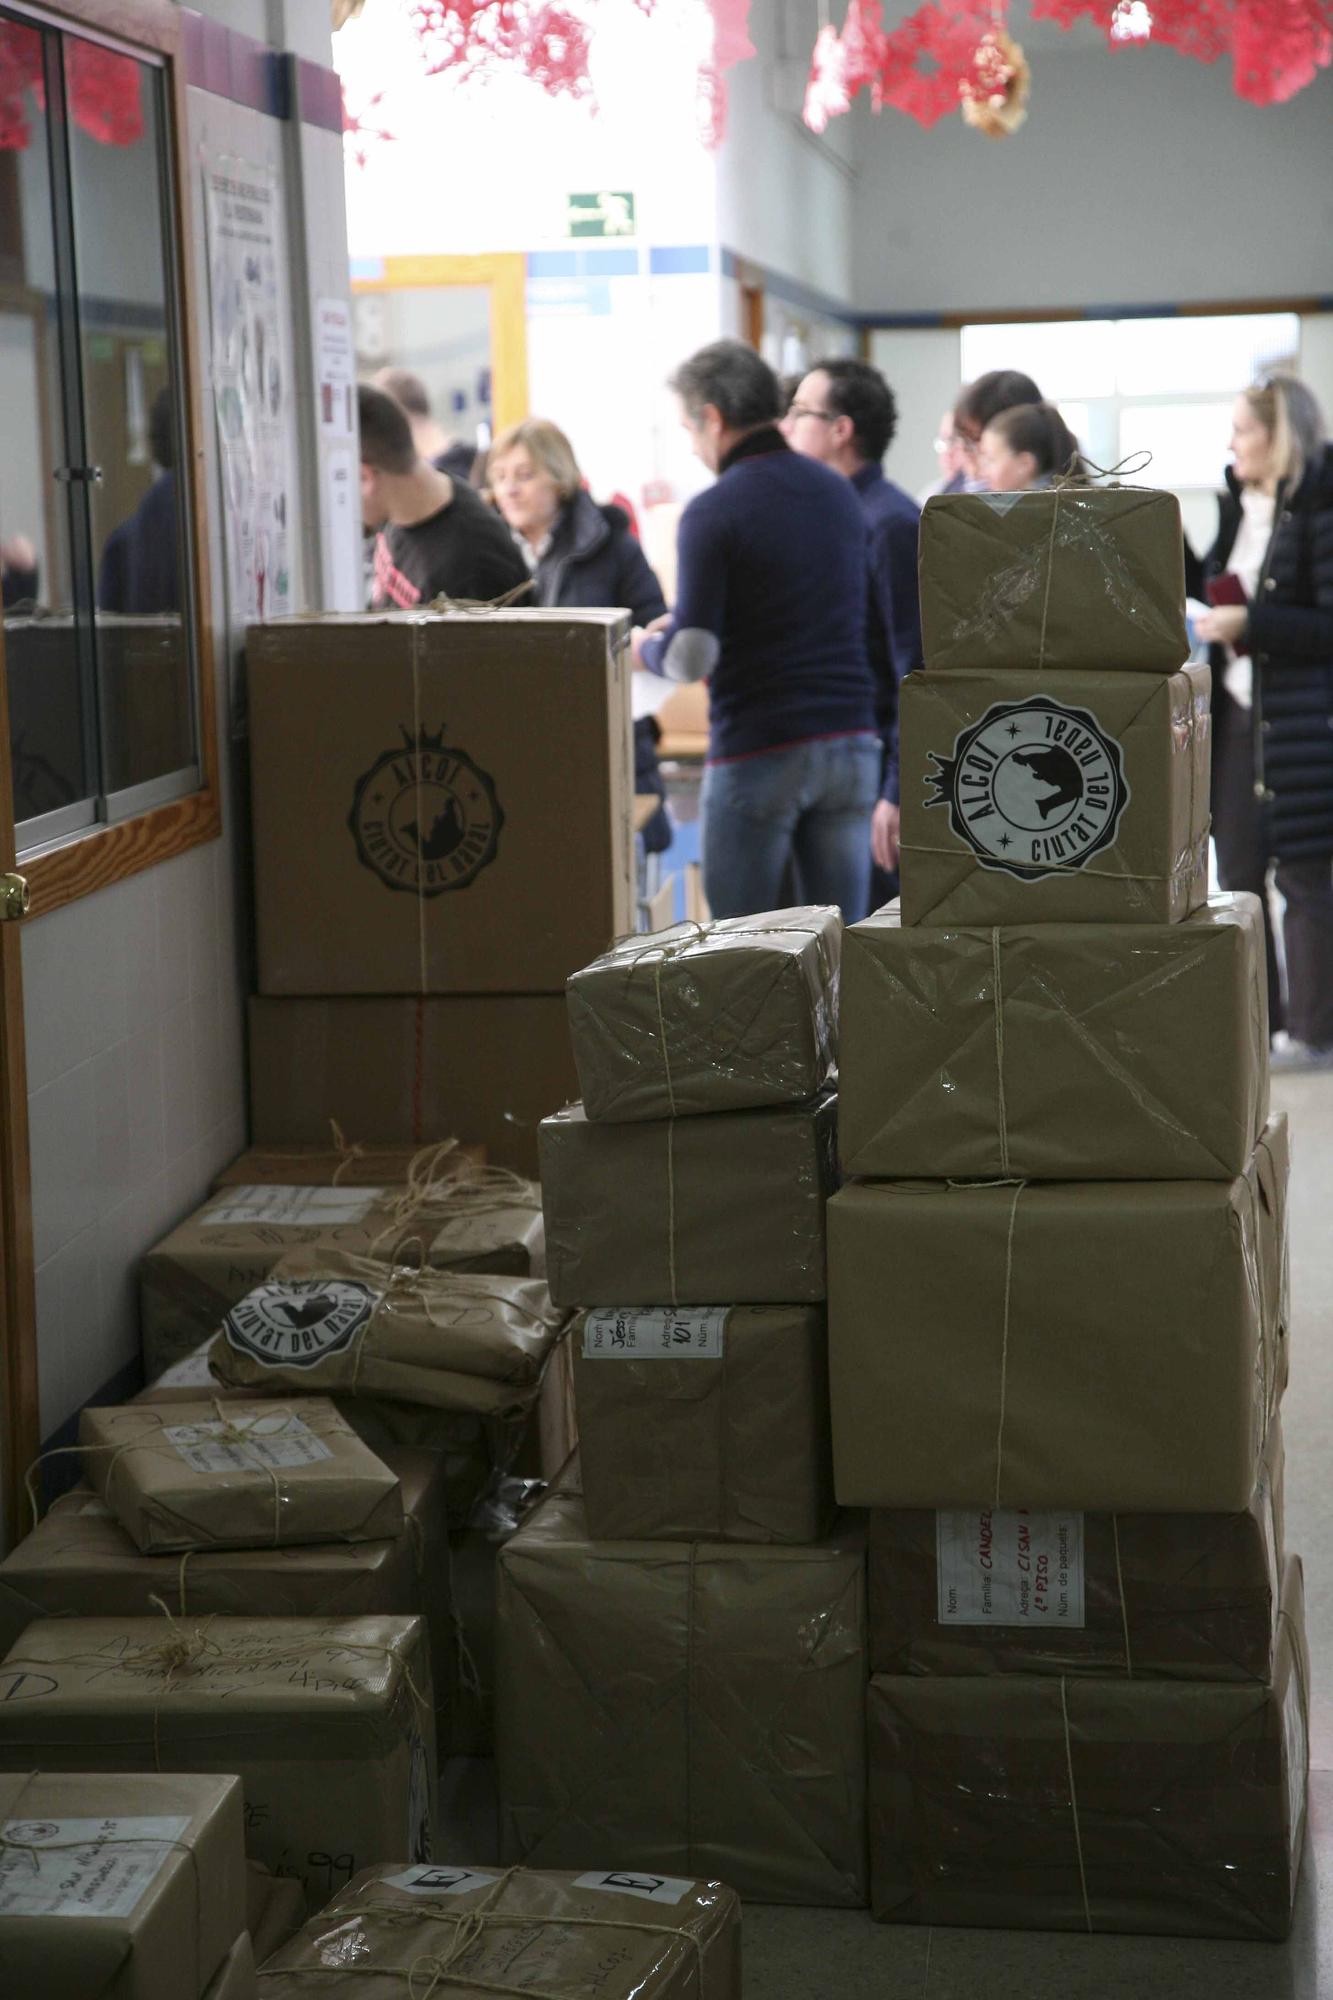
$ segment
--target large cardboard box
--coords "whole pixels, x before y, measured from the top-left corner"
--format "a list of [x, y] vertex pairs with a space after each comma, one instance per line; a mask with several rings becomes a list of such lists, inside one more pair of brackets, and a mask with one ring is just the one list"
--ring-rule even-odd
[[847, 931], [844, 947], [840, 1082], [840, 1149], [848, 1173], [884, 1178], [1162, 1179], [1232, 1177], [1243, 1171], [1268, 1114], [1268, 1023], [1261, 905], [1252, 895], [1217, 895], [1178, 925], [1041, 923], [992, 929], [903, 925], [896, 902]]
[[825, 1208], [836, 1183], [836, 1095], [829, 1092], [803, 1106], [617, 1125], [593, 1125], [576, 1105], [544, 1121], [541, 1130], [541, 1172], [550, 1294], [559, 1306], [818, 1302], [825, 1298]]
[[585, 1114], [593, 1122], [657, 1119], [797, 1102], [811, 1098], [827, 1083], [837, 1055], [839, 947], [843, 925], [837, 909], [802, 907], [624, 939], [568, 981], [569, 1018]]
[[422, 1616], [429, 1639], [435, 1693], [440, 1706], [454, 1665], [456, 1638], [450, 1588], [448, 1469], [444, 1460], [430, 1451], [385, 1447], [386, 1462], [399, 1479], [405, 1525], [395, 1537], [368, 1542], [192, 1553], [184, 1564], [176, 1555], [144, 1555], [138, 1550], [100, 1498], [85, 1486], [59, 1497], [43, 1520], [0, 1563], [0, 1658], [13, 1647], [34, 1620], [61, 1618], [149, 1618], [164, 1604], [179, 1620], [213, 1615], [284, 1619], [320, 1617], [341, 1620], [380, 1615]]
[[205, 1996], [205, 2000], [258, 2000], [259, 1992], [256, 1968], [256, 1957], [250, 1934], [243, 1930], [234, 1941]]
[[853, 1184], [830, 1202], [830, 1365], [836, 1490], [841, 1504], [854, 1506], [1078, 1508], [1102, 1512], [1238, 1512], [1250, 1505], [1270, 1421], [1286, 1382], [1286, 1120], [1269, 1124], [1245, 1174], [1234, 1181], [966, 1184], [911, 1182]]
[[304, 1920], [305, 1900], [301, 1885], [292, 1878], [274, 1876], [254, 1862], [249, 1862], [247, 1876], [247, 1925], [256, 1964], [260, 1965], [298, 1930]]
[[226, 1384], [363, 1395], [492, 1417], [522, 1416], [536, 1401], [544, 1366], [565, 1322], [542, 1281], [468, 1273], [396, 1269], [344, 1252], [294, 1251], [278, 1262], [269, 1281], [252, 1291], [227, 1313], [210, 1353], [210, 1366]]
[[329, 1992], [329, 1966], [355, 1972], [355, 2000], [399, 2000], [415, 1981], [427, 1990], [434, 1964], [448, 1966], [444, 1989], [462, 1996], [530, 1992], [536, 2000], [621, 2000], [741, 2000], [741, 1912], [735, 1893], [720, 1883], [644, 1876], [633, 1872], [594, 1870], [581, 1874], [437, 1865], [368, 1870], [351, 1882], [266, 1966], [265, 2000], [300, 2000]]
[[811, 1543], [828, 1531], [834, 1514], [828, 1408], [826, 1315], [818, 1307], [614, 1308], [589, 1312], [571, 1329], [583, 1491], [589, 1534], [596, 1540], [709, 1539], [748, 1542]]
[[903, 922], [984, 926], [1056, 922], [1160, 924], [1178, 922], [1206, 898], [1210, 767], [1209, 671], [1200, 666], [1166, 676], [1098, 671], [1027, 670], [914, 673], [903, 682], [900, 701]]
[[12, 2000], [85, 2000], [201, 2000], [246, 1923], [243, 1800], [235, 1776], [74, 1773], [44, 1770], [0, 1775], [0, 1976]]
[[38, 1620], [28, 1627], [0, 1666], [0, 1691], [22, 1688], [24, 1699], [0, 1699], [0, 1769], [23, 1769], [137, 1771], [154, 1767], [237, 1773], [244, 1787], [247, 1853], [272, 1870], [302, 1879], [311, 1911], [358, 1868], [395, 1858], [431, 1859], [437, 1766], [430, 1668], [424, 1625], [418, 1617], [168, 1620], [156, 1617]]
[[1283, 1558], [1283, 1457], [1280, 1419], [1274, 1416], [1255, 1493], [1247, 1510], [1235, 1513], [1084, 1513], [1073, 1509], [1025, 1510], [1002, 1509], [874, 1511], [869, 1521], [868, 1597], [872, 1672], [889, 1674], [1117, 1674], [1191, 1681], [1270, 1679]]
[[533, 1868], [594, 1868], [611, 1853], [620, 1869], [725, 1879], [744, 1899], [859, 1908], [864, 1902], [864, 1534], [847, 1523], [813, 1546], [590, 1540], [574, 1474], [540, 1504], [499, 1553], [497, 1739], [503, 1858]]
[[397, 1476], [364, 1443], [327, 1398], [307, 1396], [288, 1403], [201, 1400], [164, 1410], [148, 1405], [83, 1409], [78, 1430], [88, 1477], [142, 1552], [298, 1546], [328, 1541], [376, 1541], [402, 1533], [403, 1513]]
[[1309, 1681], [1299, 1563], [1288, 1563], [1272, 1684], [1017, 1676], [991, 1678], [875, 1677], [869, 1687], [872, 1907], [880, 1920], [945, 1925], [1279, 1939], [1289, 1930], [1304, 1835]]
[[540, 995], [433, 998], [361, 998], [251, 999], [249, 1017], [251, 1131], [256, 1145], [325, 1141], [330, 1117], [370, 1142], [418, 1145], [453, 1134], [484, 1146], [490, 1160], [528, 1174], [537, 1171], [537, 1130], [540, 1120], [578, 1096], [564, 993]]
[[289, 618], [250, 628], [247, 655], [259, 988], [269, 994], [552, 992], [634, 923], [633, 773], [626, 615], [616, 611], [549, 611]]
[[1059, 486], [1021, 493], [934, 495], [923, 510], [920, 541], [920, 589], [924, 656], [927, 670], [981, 668], [1176, 671], [1191, 649], [1185, 619], [1184, 540], [1179, 502], [1171, 492], [1130, 487]]

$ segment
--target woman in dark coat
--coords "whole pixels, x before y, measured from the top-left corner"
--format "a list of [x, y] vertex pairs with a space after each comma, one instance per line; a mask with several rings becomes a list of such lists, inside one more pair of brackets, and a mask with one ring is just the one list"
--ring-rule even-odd
[[[596, 505], [584, 488], [570, 441], [555, 424], [531, 417], [501, 434], [490, 449], [486, 484], [534, 578], [534, 591], [523, 603], [566, 608], [624, 607], [631, 612], [633, 626], [647, 626], [668, 613], [662, 591], [622, 508]], [[635, 792], [666, 796], [656, 757], [657, 725], [650, 716], [635, 722]], [[664, 808], [659, 808], [642, 832], [647, 852], [660, 852], [671, 844], [671, 825]]]
[[[1275, 1050], [1274, 1062], [1281, 1067], [1333, 1067], [1333, 455], [1316, 399], [1298, 378], [1276, 374], [1238, 398], [1233, 417], [1232, 454], [1217, 540], [1205, 564], [1213, 594], [1245, 601], [1219, 602], [1196, 622], [1199, 635], [1210, 644], [1214, 682], [1213, 822], [1221, 882], [1228, 889], [1255, 891], [1264, 901], [1272, 1030], [1286, 1026], [1289, 1040]], [[1285, 906], [1283, 934], [1287, 994], [1283, 1008], [1267, 901], [1269, 866]]]

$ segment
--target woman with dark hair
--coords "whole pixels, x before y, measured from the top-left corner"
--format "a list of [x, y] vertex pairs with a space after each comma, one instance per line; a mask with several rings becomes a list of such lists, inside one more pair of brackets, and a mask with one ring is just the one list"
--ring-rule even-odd
[[1046, 486], [1056, 477], [1083, 472], [1077, 441], [1054, 404], [1039, 402], [1013, 406], [991, 417], [982, 434], [976, 456], [976, 471], [985, 490], [998, 493], [1021, 492]]
[[966, 487], [974, 490], [978, 484], [976, 458], [982, 434], [992, 419], [1003, 411], [1020, 404], [1037, 404], [1042, 401], [1041, 392], [1031, 377], [1019, 370], [991, 370], [963, 388], [955, 402], [952, 421], [953, 433], [961, 458]]
[[[1213, 673], [1213, 829], [1222, 886], [1258, 893], [1265, 910], [1271, 1031], [1286, 1025], [1291, 1039], [1273, 1053], [1277, 1067], [1333, 1068], [1333, 453], [1319, 405], [1308, 387], [1292, 375], [1275, 374], [1236, 401], [1218, 537], [1205, 565], [1214, 607], [1194, 620], [1197, 634], [1211, 646]], [[1267, 895], [1269, 866], [1286, 908], [1283, 920], [1287, 990], [1284, 1010]]]

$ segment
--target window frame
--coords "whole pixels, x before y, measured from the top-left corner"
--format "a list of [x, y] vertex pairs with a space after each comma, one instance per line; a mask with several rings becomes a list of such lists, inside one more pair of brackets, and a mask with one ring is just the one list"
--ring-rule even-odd
[[[179, 9], [166, 0], [58, 0], [58, 4], [31, 5], [29, 0], [4, 0], [7, 10], [39, 27], [80, 34], [163, 71], [163, 194], [170, 210], [166, 218], [168, 317], [175, 330], [180, 366], [181, 465], [188, 468], [187, 599], [183, 612], [194, 641], [198, 787], [153, 804], [151, 795], [162, 786], [178, 787], [180, 773], [166, 774], [138, 789], [147, 796], [137, 801], [129, 791], [110, 795], [106, 804], [120, 815], [77, 828], [53, 829], [50, 841], [25, 850], [17, 862], [31, 893], [30, 921], [220, 836], [222, 832], [214, 633], [209, 548], [210, 500], [205, 459], [204, 378], [187, 148], [188, 104]], [[4, 670], [4, 633], [0, 620], [0, 676]]]

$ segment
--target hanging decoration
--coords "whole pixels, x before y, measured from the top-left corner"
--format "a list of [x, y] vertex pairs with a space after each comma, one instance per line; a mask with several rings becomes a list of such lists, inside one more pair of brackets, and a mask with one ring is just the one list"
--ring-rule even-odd
[[1310, 84], [1320, 69], [1333, 62], [1333, 0], [1121, 0], [1109, 7], [1104, 0], [1031, 0], [1033, 18], [1054, 20], [1064, 28], [1089, 19], [1105, 33], [1113, 50], [1160, 44], [1208, 65], [1230, 54], [1236, 94], [1260, 106], [1285, 102]]
[[449, 73], [466, 82], [501, 67], [525, 75], [549, 94], [588, 98], [592, 90], [588, 64], [591, 29], [589, 22], [565, 6], [540, 0], [413, 0], [409, 14], [426, 58], [426, 75]]
[[1026, 120], [1031, 72], [1020, 47], [1002, 27], [994, 27], [984, 36], [973, 54], [973, 74], [959, 85], [963, 120], [986, 136], [1000, 138], [1012, 135]]
[[[82, 38], [65, 37], [65, 85], [72, 122], [99, 143], [125, 147], [139, 142], [145, 130], [139, 65], [133, 59]], [[0, 23], [0, 150], [25, 150], [31, 142], [32, 129], [28, 106], [29, 96], [39, 110], [46, 109], [41, 37], [34, 29], [10, 20]]]
[[[754, 57], [756, 52], [749, 38], [748, 27], [751, 0], [708, 0], [713, 26], [711, 54], [699, 73], [699, 111], [701, 132], [706, 144], [714, 148], [720, 145], [725, 132], [727, 97], [725, 72], [737, 63]], [[656, 0], [636, 0], [645, 11], [651, 11]]]

